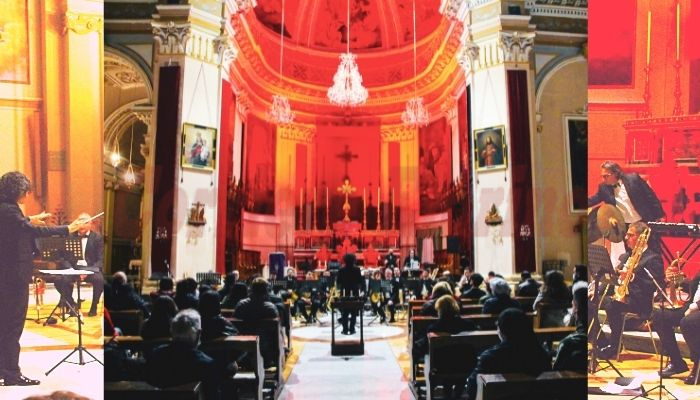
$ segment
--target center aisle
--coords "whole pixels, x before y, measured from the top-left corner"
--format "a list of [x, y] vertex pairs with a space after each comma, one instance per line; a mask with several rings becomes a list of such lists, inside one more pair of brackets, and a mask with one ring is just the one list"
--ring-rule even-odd
[[365, 355], [349, 357], [330, 356], [330, 343], [309, 342], [305, 343], [281, 394], [280, 399], [290, 400], [295, 399], [332, 399], [373, 400], [379, 399], [414, 400], [388, 341], [365, 342]]

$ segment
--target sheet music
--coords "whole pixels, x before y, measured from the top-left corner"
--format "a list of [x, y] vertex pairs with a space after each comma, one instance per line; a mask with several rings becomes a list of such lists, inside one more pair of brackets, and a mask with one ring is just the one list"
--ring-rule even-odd
[[49, 275], [91, 275], [95, 273], [92, 271], [75, 269], [71, 269], [53, 270], [40, 269], [39, 272]]

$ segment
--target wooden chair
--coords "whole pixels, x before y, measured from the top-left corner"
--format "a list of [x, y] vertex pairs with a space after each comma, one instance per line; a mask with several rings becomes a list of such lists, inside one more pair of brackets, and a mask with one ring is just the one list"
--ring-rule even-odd
[[230, 336], [219, 338], [202, 344], [200, 349], [210, 355], [222, 352], [237, 355], [240, 353], [246, 353], [246, 357], [243, 363], [239, 364], [239, 369], [233, 378], [233, 382], [236, 388], [239, 393], [245, 393], [247, 398], [250, 393], [255, 400], [263, 400], [263, 390], [265, 377], [265, 373], [262, 356], [260, 352], [259, 336]]
[[472, 372], [477, 362], [477, 354], [468, 337], [460, 334], [456, 335], [441, 335], [434, 333], [429, 333], [428, 337], [429, 345], [429, 351], [425, 358], [424, 368], [424, 372], [427, 400], [432, 400], [434, 397], [434, 390], [439, 385], [461, 384], [463, 386]]
[[120, 328], [123, 335], [132, 336], [139, 336], [144, 319], [143, 312], [140, 310], [126, 310], [114, 311], [110, 310], [110, 315], [114, 326]]
[[141, 381], [120, 381], [116, 382], [104, 382], [105, 400], [121, 400], [125, 399], [134, 400], [203, 400], [203, 393], [200, 382], [194, 382], [179, 386], [161, 389]]

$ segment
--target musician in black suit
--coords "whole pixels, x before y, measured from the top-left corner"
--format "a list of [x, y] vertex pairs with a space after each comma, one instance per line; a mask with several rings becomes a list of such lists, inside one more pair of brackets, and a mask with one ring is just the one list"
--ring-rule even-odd
[[[87, 275], [84, 281], [92, 284], [93, 292], [91, 306], [87, 316], [97, 316], [97, 306], [104, 289], [104, 280], [102, 272], [103, 266], [104, 243], [101, 235], [94, 231], [92, 222], [87, 222], [79, 227], [78, 231], [75, 237], [81, 239], [83, 259], [77, 261], [77, 265], [69, 267], [95, 272], [93, 274]], [[69, 303], [71, 306], [75, 307], [75, 302], [72, 295], [74, 283], [74, 278], [67, 276], [55, 280], [54, 284], [62, 299]], [[81, 213], [77, 219], [88, 220], [91, 216], [86, 213]]]
[[665, 215], [658, 197], [644, 179], [637, 173], [625, 174], [617, 163], [610, 161], [605, 161], [601, 166], [601, 177], [603, 181], [599, 186], [597, 193], [588, 199], [588, 206], [592, 207], [602, 203], [610, 204], [617, 207], [622, 213], [626, 223], [641, 221], [648, 222], [663, 219]]
[[[353, 253], [348, 253], [343, 257], [344, 267], [338, 272], [337, 283], [343, 296], [359, 297], [360, 289], [363, 285], [363, 281], [360, 269], [356, 265], [356, 257]], [[357, 311], [351, 311], [343, 309], [341, 313], [341, 319], [343, 327], [342, 334], [351, 335], [355, 333], [355, 327], [357, 315]]]
[[387, 255], [386, 255], [384, 259], [384, 263], [385, 267], [390, 268], [394, 268], [398, 266], [398, 260], [397, 256], [393, 253], [393, 249], [390, 248]]
[[20, 207], [25, 201], [31, 187], [29, 179], [21, 172], [9, 172], [0, 177], [0, 274], [2, 278], [0, 282], [0, 333], [0, 386], [27, 385], [38, 385], [40, 381], [27, 378], [21, 372], [18, 364], [20, 349], [19, 340], [22, 334], [28, 305], [28, 285], [31, 280], [35, 247], [35, 238], [55, 235], [66, 236], [71, 232], [76, 232], [82, 221], [77, 220], [66, 226], [46, 227], [43, 220], [51, 215], [44, 213], [26, 218]]
[[[611, 329], [610, 344], [599, 351], [600, 358], [608, 359], [616, 358], [622, 331], [623, 318], [625, 313], [634, 313], [645, 319], [651, 317], [652, 307], [652, 299], [657, 287], [644, 269], [649, 271], [657, 282], [662, 286], [664, 278], [663, 262], [661, 256], [646, 244], [637, 265], [634, 268], [634, 275], [628, 286], [628, 294], [625, 302], [613, 300], [605, 306], [608, 322]], [[628, 258], [636, 246], [640, 236], [648, 226], [642, 222], [636, 222], [630, 225], [625, 236], [625, 240], [629, 250]]]
[[385, 302], [390, 313], [390, 318], [389, 322], [394, 324], [395, 320], [395, 315], [396, 307], [400, 302], [400, 298], [399, 294], [401, 286], [400, 277], [394, 275], [390, 269], [385, 269], [385, 279], [390, 282], [391, 287], [390, 291], [384, 295], [385, 299]]
[[420, 260], [414, 249], [411, 249], [408, 256], [404, 259], [403, 267], [404, 269], [409, 268], [411, 268], [412, 261], [414, 265], [417, 262], [419, 266], [420, 264]]

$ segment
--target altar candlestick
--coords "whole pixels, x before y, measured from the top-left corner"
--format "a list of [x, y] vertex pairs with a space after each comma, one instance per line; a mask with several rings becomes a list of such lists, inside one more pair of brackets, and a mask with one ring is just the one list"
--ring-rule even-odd
[[363, 187], [363, 229], [366, 229], [366, 212], [367, 208], [366, 203], [366, 188]]
[[304, 189], [302, 187], [300, 190], [300, 224], [302, 228], [304, 227], [303, 218], [303, 193]]
[[381, 188], [382, 187], [378, 186], [378, 194], [377, 199], [378, 203], [377, 208], [377, 225], [376, 229], [379, 230], [381, 229], [381, 207], [380, 209], [381, 201]]
[[394, 189], [392, 186], [391, 191], [391, 201], [392, 215], [391, 213], [392, 221], [392, 230], [395, 229], [395, 217], [396, 213], [395, 204]]
[[329, 190], [327, 185], [326, 187], [326, 226], [325, 228], [326, 230], [330, 229], [329, 224]]
[[317, 231], [318, 227], [317, 214], [316, 207], [316, 203], [317, 191], [316, 186], [314, 186], [313, 199], [313, 205], [312, 224], [312, 228]]
[[680, 39], [680, 2], [677, 3], [676, 12], [676, 60], [678, 61], [680, 57], [680, 45], [679, 47]]
[[651, 11], [648, 11], [647, 26], [647, 33], [646, 54], [646, 65], [648, 66], [650, 63], [650, 51], [651, 31]]

